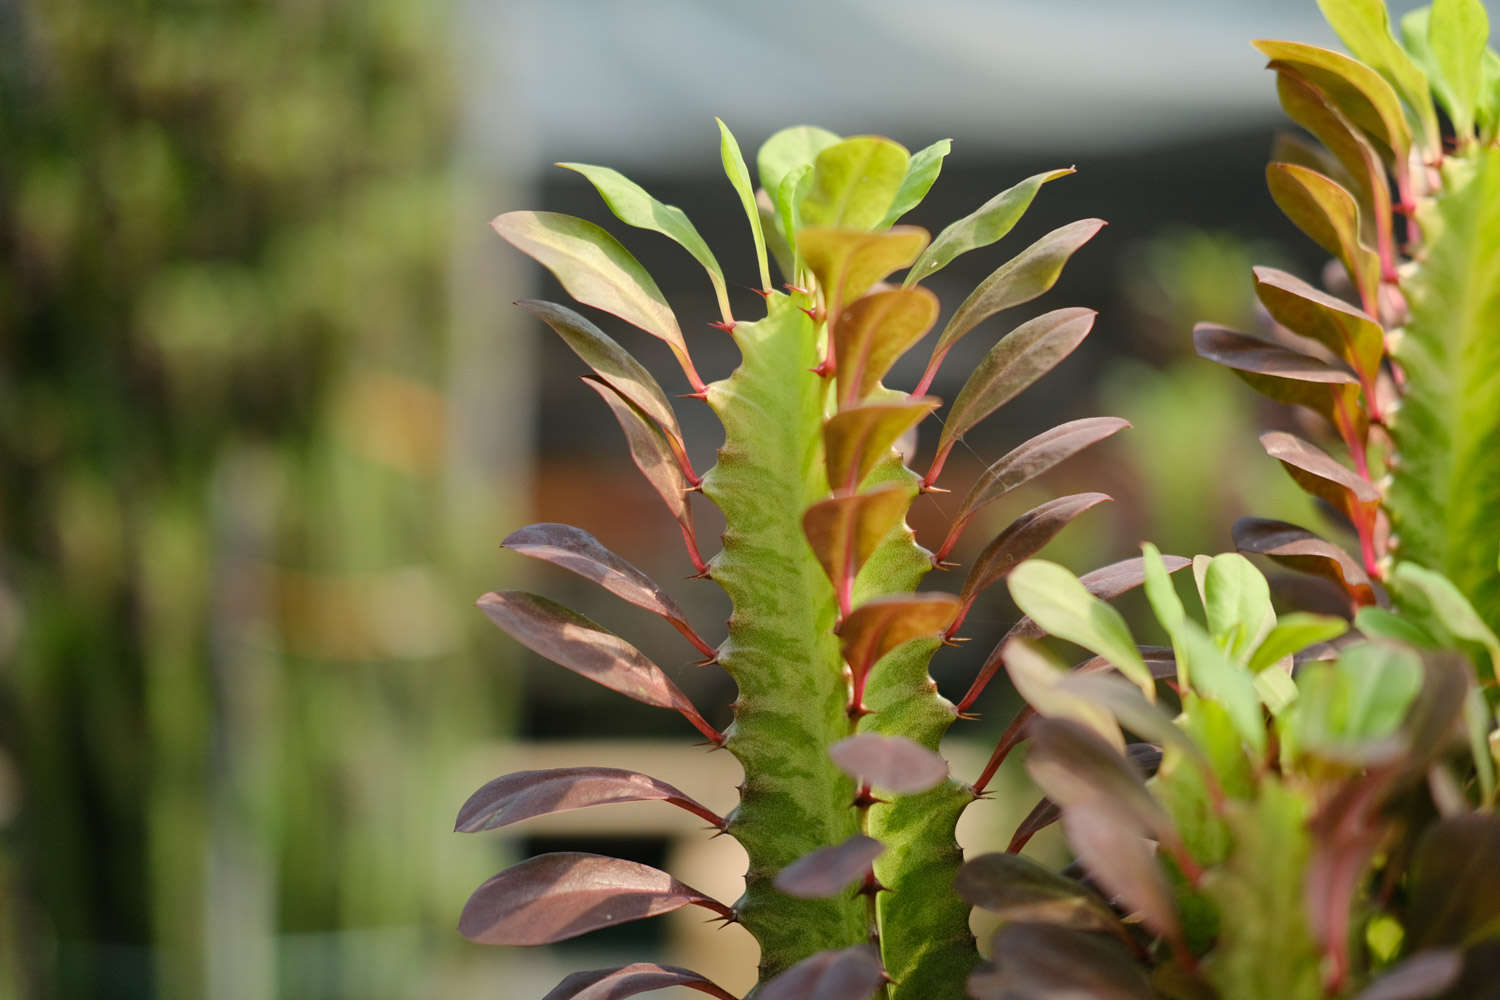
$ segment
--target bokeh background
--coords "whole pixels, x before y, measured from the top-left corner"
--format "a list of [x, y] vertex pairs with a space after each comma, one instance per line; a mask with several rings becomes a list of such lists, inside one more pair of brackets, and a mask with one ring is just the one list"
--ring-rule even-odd
[[[914, 149], [948, 136], [955, 147], [929, 200], [908, 220], [936, 229], [1038, 169], [1077, 164], [1078, 175], [1048, 185], [1016, 233], [946, 269], [933, 288], [950, 308], [987, 272], [1046, 230], [1083, 215], [1111, 221], [1037, 310], [1078, 303], [1102, 310], [1085, 348], [971, 438], [945, 477], [960, 488], [987, 462], [1044, 426], [1096, 412], [1125, 416], [1135, 427], [969, 529], [968, 553], [1030, 502], [1075, 489], [1103, 489], [1117, 500], [1070, 527], [1047, 554], [1080, 570], [1131, 555], [1143, 537], [1181, 554], [1229, 548], [1228, 525], [1241, 514], [1318, 518], [1257, 447], [1254, 430], [1278, 419], [1226, 373], [1190, 357], [1193, 320], [1256, 327], [1248, 266], [1274, 263], [1314, 277], [1321, 261], [1274, 210], [1261, 179], [1279, 113], [1251, 37], [1332, 42], [1311, 0], [763, 1], [647, 0], [0, 0], [0, 998], [535, 998], [569, 969], [645, 957], [728, 962], [734, 949], [684, 921], [659, 921], [541, 954], [505, 953], [464, 943], [452, 928], [468, 891], [510, 859], [547, 846], [600, 850], [723, 874], [724, 859], [696, 854], [697, 832], [638, 810], [475, 838], [451, 834], [452, 815], [470, 790], [509, 767], [591, 762], [643, 767], [726, 809], [733, 763], [689, 750], [691, 732], [528, 657], [470, 607], [484, 589], [530, 585], [626, 633], [722, 718], [728, 683], [690, 663], [675, 634], [497, 548], [507, 531], [534, 519], [574, 522], [669, 584], [711, 642], [722, 636], [723, 598], [688, 575], [675, 527], [634, 473], [607, 411], [577, 384], [578, 361], [509, 301], [561, 291], [485, 226], [498, 211], [531, 206], [614, 222], [581, 177], [549, 166], [556, 159], [610, 164], [689, 213], [727, 268], [735, 307], [753, 315], [754, 265], [740, 207], [721, 175], [713, 115], [731, 124], [748, 153], [787, 123], [887, 134]], [[700, 270], [666, 240], [614, 226], [675, 304], [705, 377], [726, 375], [734, 361]], [[1000, 594], [969, 620], [973, 643], [936, 665], [944, 690], [959, 689], [1015, 613]], [[682, 406], [696, 465], [708, 467], [718, 440], [705, 408]], [[934, 391], [949, 398], [1002, 324], [952, 357]], [[1031, 803], [1021, 793], [974, 820], [976, 839], [997, 836]], [[1006, 692], [993, 691], [960, 759], [1008, 721]], [[932, 540], [952, 499], [928, 498], [915, 513], [920, 537]], [[650, 365], [666, 357], [654, 341], [605, 323]]]

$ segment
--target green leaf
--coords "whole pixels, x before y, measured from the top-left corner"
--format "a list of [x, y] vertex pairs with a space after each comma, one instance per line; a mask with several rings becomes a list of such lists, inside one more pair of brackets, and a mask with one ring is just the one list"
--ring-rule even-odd
[[792, 270], [795, 280], [801, 280], [797, 263], [801, 258], [800, 243], [802, 224], [799, 208], [803, 196], [810, 187], [812, 171], [811, 165], [801, 165], [788, 172], [782, 179], [773, 202], [777, 207], [777, 228], [789, 249], [794, 264]]
[[940, 436], [934, 465], [939, 465], [959, 439], [982, 420], [1027, 388], [1068, 356], [1090, 332], [1097, 314], [1094, 310], [1076, 307], [1055, 310], [1021, 324], [997, 342], [980, 362], [952, 404]]
[[1053, 287], [1071, 255], [1098, 232], [1106, 224], [1100, 219], [1085, 219], [1061, 227], [1047, 234], [1000, 267], [980, 283], [954, 312], [934, 348], [928, 370], [934, 368], [958, 340], [986, 319], [1001, 311], [1034, 299]]
[[1371, 642], [1346, 647], [1336, 661], [1306, 664], [1298, 677], [1299, 697], [1284, 717], [1289, 737], [1299, 753], [1311, 752], [1327, 759], [1363, 763], [1367, 747], [1396, 733], [1422, 686], [1423, 667], [1415, 655], [1401, 647], [1385, 643]]
[[832, 329], [839, 393], [845, 406], [851, 406], [871, 396], [894, 363], [929, 331], [939, 315], [939, 304], [935, 295], [925, 288], [885, 290], [862, 296], [840, 312]]
[[1433, 0], [1428, 27], [1428, 42], [1448, 99], [1445, 105], [1461, 147], [1471, 144], [1483, 73], [1482, 67], [1489, 31], [1488, 15], [1480, 0]]
[[1434, 649], [1441, 645], [1437, 637], [1421, 625], [1407, 618], [1382, 608], [1372, 607], [1360, 608], [1354, 619], [1354, 626], [1366, 636], [1373, 639], [1387, 639], [1420, 648]]
[[814, 161], [810, 189], [800, 198], [799, 209], [803, 224], [810, 226], [872, 230], [879, 226], [893, 204], [904, 179], [910, 159], [908, 151], [899, 144], [881, 137], [861, 136], [841, 141], [820, 151]]
[[1063, 683], [1071, 673], [1038, 642], [1027, 639], [1013, 639], [1004, 644], [1003, 661], [1007, 672], [1017, 692], [1033, 710], [1046, 717], [1069, 719], [1090, 729], [1121, 753], [1125, 753], [1125, 741], [1120, 728], [1111, 712], [1064, 688]]
[[1475, 685], [1469, 689], [1464, 701], [1464, 714], [1471, 755], [1475, 763], [1480, 789], [1481, 805], [1486, 808], [1493, 808], [1496, 786], [1495, 761], [1492, 756], [1490, 746], [1493, 718], [1483, 691]]
[[622, 244], [601, 227], [581, 219], [553, 212], [518, 211], [500, 215], [490, 223], [499, 235], [550, 270], [568, 292], [580, 303], [609, 312], [668, 343], [697, 392], [703, 383], [694, 370], [676, 317], [652, 278]]
[[869, 233], [854, 230], [809, 227], [799, 233], [797, 249], [823, 290], [831, 318], [836, 323], [841, 312], [883, 278], [906, 265], [920, 253], [928, 238], [926, 231], [916, 227], [898, 226], [883, 232]]
[[1399, 92], [1412, 120], [1423, 137], [1423, 145], [1430, 154], [1440, 154], [1440, 133], [1432, 104], [1426, 75], [1413, 59], [1398, 45], [1391, 33], [1385, 0], [1319, 0], [1319, 6], [1329, 23], [1355, 57], [1378, 70]]
[[1367, 307], [1374, 305], [1380, 280], [1379, 257], [1361, 241], [1359, 208], [1353, 196], [1331, 179], [1310, 169], [1290, 164], [1271, 163], [1266, 169], [1267, 182], [1274, 200], [1292, 222], [1344, 265]]
[[1115, 609], [1090, 593], [1082, 582], [1063, 566], [1034, 558], [1011, 570], [1007, 582], [1012, 598], [1020, 609], [1049, 633], [1082, 646], [1112, 662], [1120, 672], [1139, 687], [1148, 700], [1155, 701], [1155, 682], [1123, 619]]
[[762, 290], [768, 292], [771, 288], [765, 238], [753, 186], [740, 146], [730, 130], [721, 119], [715, 118], [721, 134], [721, 158], [725, 173], [739, 198], [748, 220], [754, 242]]
[[[1287, 657], [1317, 643], [1330, 641], [1348, 631], [1348, 622], [1341, 618], [1304, 612], [1292, 612], [1279, 617], [1270, 631], [1255, 649], [1249, 663], [1250, 672], [1259, 674]], [[1360, 613], [1372, 610], [1367, 608]]]
[[1269, 587], [1263, 575], [1244, 557], [1235, 553], [1216, 555], [1208, 565], [1205, 581], [1204, 599], [1207, 624], [1211, 634], [1238, 663], [1247, 663], [1251, 652], [1275, 626], [1276, 618], [1271, 602]]
[[1388, 421], [1399, 461], [1385, 500], [1400, 558], [1442, 573], [1462, 592], [1491, 630], [1500, 632], [1500, 574], [1495, 561], [1495, 525], [1500, 522], [1500, 463], [1494, 459], [1500, 435], [1500, 290], [1500, 148], [1488, 147], [1445, 161], [1443, 193], [1417, 215], [1427, 251], [1421, 267], [1402, 286], [1412, 312], [1393, 353], [1407, 377], [1401, 407]]
[[615, 216], [628, 225], [660, 233], [675, 241], [692, 255], [706, 270], [714, 289], [723, 322], [733, 321], [723, 272], [711, 250], [683, 211], [678, 207], [664, 204], [614, 169], [584, 164], [563, 162], [556, 165], [580, 173], [594, 186]]
[[927, 195], [939, 175], [943, 159], [951, 152], [952, 139], [941, 139], [911, 155], [906, 172], [887, 215], [876, 228], [881, 229], [888, 228], [919, 204]]
[[1185, 619], [1173, 641], [1180, 642], [1179, 665], [1186, 659], [1186, 673], [1194, 690], [1222, 706], [1232, 722], [1237, 733], [1257, 759], [1263, 755], [1266, 747], [1266, 732], [1258, 694], [1249, 671], [1232, 661], [1220, 647], [1192, 619]]
[[868, 404], [841, 410], [824, 424], [825, 462], [830, 489], [856, 490], [876, 464], [890, 455], [892, 446], [905, 433], [938, 407], [939, 401], [932, 396], [916, 400]]
[[1297, 67], [1307, 78], [1325, 92], [1336, 106], [1391, 153], [1391, 165], [1399, 172], [1405, 169], [1412, 139], [1399, 97], [1394, 89], [1377, 71], [1344, 54], [1326, 48], [1293, 42], [1260, 40], [1252, 43], [1271, 60]]
[[1482, 619], [1462, 592], [1440, 573], [1409, 562], [1398, 562], [1388, 582], [1399, 601], [1408, 608], [1421, 609], [1429, 622], [1435, 622], [1456, 638], [1482, 644], [1490, 658], [1492, 667], [1500, 668], [1500, 640]]
[[1318, 341], [1338, 355], [1359, 373], [1372, 383], [1385, 352], [1383, 328], [1362, 311], [1286, 272], [1267, 267], [1257, 267], [1253, 269], [1257, 296], [1274, 319], [1294, 332]]
[[1074, 173], [1075, 169], [1071, 167], [1037, 174], [996, 195], [968, 215], [947, 225], [913, 266], [903, 282], [906, 287], [925, 280], [964, 253], [993, 244], [1008, 234], [1029, 207], [1041, 186], [1051, 180]]
[[[776, 199], [786, 176], [801, 167], [811, 167], [819, 153], [840, 141], [840, 136], [816, 126], [795, 126], [778, 131], [764, 142], [757, 153], [757, 170], [760, 186]], [[781, 209], [779, 202], [777, 208], [779, 213]]]
[[1142, 561], [1144, 576], [1144, 589], [1154, 615], [1172, 640], [1177, 664], [1178, 686], [1185, 689], [1188, 685], [1187, 662], [1183, 658], [1177, 636], [1186, 618], [1185, 610], [1157, 547], [1146, 541], [1142, 546]]
[[1481, 87], [1476, 109], [1476, 116], [1480, 129], [1480, 142], [1491, 145], [1500, 134], [1500, 54], [1493, 49], [1487, 47], [1482, 58], [1481, 71]]

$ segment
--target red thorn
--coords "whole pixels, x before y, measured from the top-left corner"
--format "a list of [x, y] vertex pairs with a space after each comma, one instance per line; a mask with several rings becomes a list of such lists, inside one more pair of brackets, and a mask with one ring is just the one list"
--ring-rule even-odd
[[713, 328], [732, 334], [738, 323], [734, 321], [725, 322], [723, 321], [710, 321], [706, 324]]
[[952, 492], [949, 489], [938, 487], [929, 483], [924, 482], [919, 487], [919, 494], [947, 494]]
[[752, 286], [744, 286], [750, 291], [759, 296], [764, 300], [768, 300], [773, 291]]
[[834, 372], [834, 368], [825, 358], [819, 365], [809, 370], [821, 378], [826, 378], [831, 377]]
[[785, 283], [783, 287], [787, 289], [788, 291], [799, 294], [809, 294], [808, 290], [790, 283]]
[[880, 799], [872, 794], [868, 785], [863, 785], [852, 801], [851, 806], [858, 808], [867, 808], [875, 804], [886, 804], [887, 800]]
[[716, 651], [714, 654], [703, 659], [694, 662], [694, 666], [701, 668], [711, 666], [720, 662]]
[[707, 395], [707, 385], [703, 389], [688, 393], [679, 394], [678, 398], [705, 400]]

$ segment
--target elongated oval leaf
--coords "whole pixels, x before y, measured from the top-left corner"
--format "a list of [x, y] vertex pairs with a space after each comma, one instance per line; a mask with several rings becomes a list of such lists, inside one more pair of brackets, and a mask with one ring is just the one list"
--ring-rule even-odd
[[1121, 824], [1114, 810], [1096, 802], [1068, 806], [1063, 809], [1062, 822], [1069, 842], [1082, 864], [1099, 884], [1139, 917], [1153, 931], [1171, 938], [1180, 938], [1181, 931], [1171, 891], [1153, 848], [1139, 833]]
[[1373, 308], [1381, 276], [1378, 256], [1360, 240], [1361, 223], [1358, 205], [1353, 196], [1333, 180], [1311, 169], [1293, 164], [1273, 163], [1266, 167], [1267, 183], [1274, 201], [1294, 224], [1343, 264], [1367, 309]]
[[643, 703], [678, 710], [716, 743], [719, 736], [702, 718], [684, 693], [654, 664], [629, 643], [581, 615], [538, 595], [517, 591], [490, 592], [479, 599], [478, 606], [493, 623], [534, 652], [593, 681]]
[[928, 235], [925, 230], [910, 226], [897, 226], [886, 231], [873, 233], [855, 230], [809, 227], [799, 232], [796, 247], [823, 289], [831, 317], [836, 323], [842, 310], [891, 273], [909, 264], [927, 243]]
[[876, 952], [869, 945], [858, 945], [840, 950], [819, 952], [803, 960], [757, 988], [755, 1000], [868, 1000], [886, 980], [886, 973]]
[[871, 870], [871, 865], [886, 849], [879, 841], [861, 834], [856, 834], [841, 843], [816, 850], [800, 858], [782, 870], [774, 880], [775, 887], [788, 895], [805, 899], [831, 898], [844, 892], [850, 885], [866, 876]]
[[976, 368], [954, 401], [940, 437], [937, 453], [944, 456], [961, 436], [994, 411], [1008, 402], [1067, 357], [1091, 331], [1097, 312], [1091, 309], [1074, 307], [1055, 310], [1021, 324], [995, 344]]
[[1087, 510], [1112, 499], [1105, 493], [1089, 492], [1056, 498], [1026, 512], [1005, 528], [976, 558], [959, 596], [966, 611], [980, 592], [1006, 576], [1012, 569], [1044, 548], [1067, 524]]
[[948, 593], [897, 594], [875, 598], [855, 608], [836, 628], [844, 658], [854, 675], [856, 692], [862, 691], [864, 677], [883, 656], [907, 642], [924, 637], [936, 638], [950, 625], [959, 607], [959, 600]]
[[1340, 110], [1391, 152], [1393, 165], [1402, 170], [1408, 158], [1412, 137], [1397, 91], [1375, 70], [1342, 53], [1318, 46], [1286, 41], [1258, 40], [1252, 44], [1271, 60], [1297, 67], [1305, 76], [1326, 93]]
[[910, 491], [904, 485], [892, 484], [861, 493], [836, 492], [832, 497], [811, 505], [803, 516], [804, 532], [819, 562], [836, 588], [853, 579], [880, 543], [902, 520], [910, 499]]
[[867, 404], [843, 410], [824, 423], [825, 463], [830, 488], [855, 490], [877, 463], [889, 456], [896, 441], [941, 404], [934, 396], [915, 400]]
[[1049, 633], [1080, 645], [1108, 659], [1151, 700], [1155, 699], [1154, 681], [1123, 619], [1115, 609], [1090, 593], [1086, 586], [1065, 567], [1033, 558], [1012, 570], [1007, 581], [1012, 598], [1020, 609]]
[[729, 909], [656, 868], [634, 862], [579, 852], [561, 852], [538, 856], [517, 864], [484, 882], [470, 897], [460, 918], [459, 931], [477, 943], [504, 945], [532, 945], [551, 944], [616, 924], [647, 918], [697, 903], [727, 916]]
[[1473, 814], [1447, 818], [1428, 828], [1417, 845], [1410, 869], [1411, 898], [1409, 927], [1414, 948], [1470, 944], [1481, 935], [1491, 934], [1500, 915], [1500, 819], [1491, 814]]
[[858, 781], [902, 795], [918, 794], [940, 785], [949, 775], [948, 763], [939, 755], [904, 737], [862, 732], [836, 742], [829, 749], [830, 756], [838, 767]]
[[944, 544], [937, 554], [940, 559], [951, 549], [963, 527], [979, 510], [1082, 450], [1130, 426], [1129, 422], [1116, 417], [1092, 417], [1067, 422], [1040, 433], [1012, 450], [988, 467], [977, 479], [961, 503]]
[[1456, 638], [1480, 644], [1487, 650], [1493, 669], [1500, 669], [1500, 640], [1483, 620], [1465, 595], [1449, 580], [1440, 573], [1409, 562], [1399, 562], [1391, 574], [1390, 585], [1403, 607], [1421, 609], [1428, 624], [1436, 624]]
[[1288, 433], [1278, 431], [1262, 433], [1260, 443], [1269, 455], [1281, 462], [1291, 476], [1302, 488], [1324, 500], [1355, 523], [1359, 522], [1363, 512], [1379, 504], [1382, 495], [1376, 487], [1315, 446]]
[[1040, 296], [1055, 284], [1069, 258], [1106, 224], [1101, 219], [1084, 219], [1053, 230], [1001, 266], [979, 284], [956, 310], [941, 334], [933, 352], [930, 368], [963, 336], [992, 315]]
[[520, 211], [501, 214], [490, 225], [506, 240], [547, 268], [577, 301], [615, 315], [668, 343], [697, 391], [703, 385], [693, 369], [677, 319], [652, 278], [624, 246], [604, 229], [583, 219], [552, 212]]
[[1447, 98], [1445, 105], [1461, 146], [1467, 146], [1473, 133], [1476, 109], [1483, 79], [1483, 64], [1490, 27], [1484, 4], [1477, 0], [1434, 0], [1428, 24], [1428, 40]]
[[930, 330], [939, 315], [939, 304], [935, 294], [923, 288], [878, 291], [861, 297], [842, 310], [832, 326], [840, 395], [846, 406], [858, 403], [875, 390], [895, 362]]
[[959, 870], [954, 887], [961, 897], [971, 904], [999, 915], [1008, 922], [1036, 922], [1077, 930], [1104, 932], [1128, 941], [1128, 932], [1104, 900], [1083, 886], [1019, 854], [994, 852], [981, 855], [968, 861]]
[[1051, 718], [1069, 719], [1089, 728], [1120, 752], [1124, 752], [1126, 744], [1119, 725], [1111, 712], [1064, 689], [1063, 683], [1070, 673], [1036, 641], [1028, 639], [1012, 639], [1005, 644], [1003, 658], [1005, 667], [1017, 692], [1025, 701], [1026, 707], [1021, 713], [1024, 717], [1034, 713]]
[[[802, 167], [811, 167], [820, 151], [841, 141], [839, 136], [827, 130], [813, 126], [795, 126], [780, 130], [768, 138], [757, 151], [757, 172], [760, 186], [776, 200], [785, 177]], [[782, 207], [777, 204], [778, 213]]]
[[1375, 594], [1367, 574], [1344, 550], [1301, 527], [1284, 522], [1257, 518], [1240, 518], [1231, 531], [1238, 551], [1263, 555], [1291, 568], [1329, 579], [1345, 591], [1356, 606], [1376, 604]]
[[585, 164], [564, 162], [556, 165], [581, 174], [594, 186], [615, 216], [628, 225], [657, 232], [675, 241], [692, 255], [707, 272], [715, 292], [723, 321], [730, 322], [732, 318], [723, 272], [713, 253], [681, 208], [660, 202], [638, 185], [613, 169]]
[[1426, 75], [1414, 60], [1398, 44], [1391, 33], [1385, 0], [1319, 0], [1319, 6], [1328, 22], [1356, 58], [1376, 69], [1392, 84], [1409, 110], [1429, 156], [1440, 155], [1440, 134]]
[[1237, 553], [1225, 553], [1215, 556], [1209, 563], [1205, 576], [1203, 595], [1206, 621], [1209, 631], [1231, 656], [1241, 663], [1247, 662], [1251, 652], [1274, 626], [1276, 618], [1267, 581], [1249, 560]]
[[910, 155], [903, 146], [887, 138], [872, 136], [857, 136], [836, 143], [820, 151], [814, 161], [810, 188], [798, 207], [806, 226], [872, 230], [880, 224], [892, 206], [906, 176]]
[[903, 282], [907, 287], [925, 280], [964, 253], [993, 244], [1008, 234], [1029, 207], [1041, 186], [1051, 180], [1074, 173], [1075, 169], [1070, 167], [1036, 174], [993, 197], [968, 215], [946, 226], [913, 266]]
[[476, 832], [504, 827], [537, 816], [617, 802], [665, 801], [686, 809], [721, 827], [722, 822], [708, 809], [672, 785], [633, 771], [605, 767], [582, 766], [517, 772], [495, 779], [477, 790], [461, 807], [455, 825], [455, 832]]
[[1226, 366], [1257, 391], [1279, 402], [1307, 407], [1341, 430], [1347, 428], [1361, 436], [1365, 426], [1365, 414], [1358, 404], [1360, 389], [1358, 379], [1352, 374], [1313, 357], [1212, 324], [1200, 323], [1195, 327], [1193, 337], [1194, 347], [1199, 356]]
[[1286, 272], [1267, 267], [1257, 267], [1253, 269], [1257, 296], [1274, 319], [1294, 332], [1322, 343], [1341, 357], [1356, 371], [1372, 381], [1384, 354], [1384, 330], [1364, 312]]
[[762, 291], [770, 292], [771, 288], [765, 239], [754, 189], [740, 146], [730, 130], [721, 119], [715, 118], [721, 137], [721, 159], [726, 176], [737, 194], [748, 220], [754, 242]]
[[1018, 1000], [1022, 998], [1089, 998], [1093, 1000], [1157, 1000], [1158, 996], [1144, 970], [1123, 944], [1097, 934], [1085, 933], [1048, 923], [1016, 922], [1003, 925], [995, 935], [992, 944], [993, 967], [979, 969], [968, 978], [969, 995], [977, 1000]]
[[877, 229], [887, 228], [922, 202], [939, 176], [943, 160], [951, 152], [951, 139], [941, 139], [911, 155], [905, 175], [888, 212]]
[[1355, 1000], [1426, 1000], [1442, 996], [1459, 978], [1464, 968], [1463, 953], [1453, 949], [1428, 949], [1409, 956], [1387, 970], [1356, 996]]
[[618, 968], [583, 971], [571, 974], [541, 1000], [621, 1000], [641, 994], [675, 986], [691, 989], [722, 1000], [738, 1000], [733, 995], [699, 974], [683, 968], [642, 962]]
[[1249, 668], [1252, 673], [1257, 673], [1311, 646], [1334, 639], [1348, 631], [1349, 623], [1341, 618], [1302, 612], [1293, 612], [1279, 616], [1275, 625], [1255, 650], [1249, 662]]
[[571, 571], [598, 584], [626, 601], [652, 612], [667, 620], [705, 655], [713, 656], [713, 649], [707, 646], [687, 621], [684, 612], [662, 588], [636, 567], [609, 550], [587, 531], [566, 524], [540, 523], [527, 526], [514, 532], [502, 542], [502, 546], [527, 556], [543, 560]]
[[1089, 807], [1107, 810], [1113, 825], [1139, 836], [1168, 837], [1174, 832], [1171, 820], [1146, 787], [1143, 774], [1129, 759], [1087, 727], [1068, 719], [1039, 717], [1030, 723], [1031, 751], [1027, 759], [1027, 769], [1046, 796], [1067, 812], [1076, 808]]
[[[1062, 814], [1060, 807], [1049, 798], [1043, 797], [1018, 825], [1007, 848], [1007, 852], [1014, 854], [1022, 850], [1035, 834], [1057, 822]], [[1125, 757], [1146, 776], [1154, 775], [1158, 769], [1163, 755], [1159, 748], [1150, 744], [1134, 743], [1126, 746]]]

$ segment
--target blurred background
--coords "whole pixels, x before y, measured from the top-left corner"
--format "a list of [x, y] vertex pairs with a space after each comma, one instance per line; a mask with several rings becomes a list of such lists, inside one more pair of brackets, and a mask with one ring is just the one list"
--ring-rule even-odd
[[[1034, 312], [1077, 303], [1102, 310], [1093, 336], [1060, 370], [971, 436], [944, 479], [959, 491], [982, 466], [1043, 427], [1086, 414], [1114, 413], [1135, 426], [969, 528], [960, 558], [1026, 507], [1061, 492], [1101, 488], [1117, 500], [1071, 526], [1047, 554], [1080, 571], [1133, 554], [1143, 537], [1180, 554], [1229, 549], [1228, 526], [1243, 513], [1317, 520], [1254, 440], [1277, 416], [1225, 372], [1191, 358], [1189, 327], [1199, 318], [1255, 328], [1248, 266], [1274, 263], [1313, 278], [1321, 261], [1274, 209], [1260, 179], [1279, 114], [1252, 37], [1332, 42], [1311, 0], [939, 0], [933, 3], [508, 0], [0, 0], [0, 923], [0, 998], [540, 997], [566, 970], [645, 958], [712, 964], [731, 989], [745, 985], [743, 960], [691, 918], [651, 922], [541, 954], [470, 946], [453, 929], [467, 893], [510, 859], [554, 846], [628, 854], [733, 899], [734, 859], [705, 853], [694, 825], [623, 807], [476, 838], [449, 832], [467, 792], [507, 769], [586, 762], [643, 768], [724, 809], [733, 804], [734, 762], [690, 750], [691, 730], [526, 655], [472, 610], [474, 596], [501, 586], [532, 586], [619, 630], [670, 671], [720, 723], [732, 693], [670, 630], [497, 548], [509, 530], [536, 519], [577, 523], [670, 587], [711, 642], [722, 637], [723, 597], [689, 574], [675, 526], [638, 477], [603, 406], [577, 385], [577, 359], [509, 301], [563, 293], [485, 226], [498, 211], [527, 207], [572, 212], [612, 225], [674, 302], [704, 377], [723, 377], [734, 363], [701, 271], [668, 241], [617, 226], [587, 184], [552, 160], [610, 164], [689, 214], [724, 263], [736, 308], [753, 317], [755, 269], [742, 213], [720, 170], [714, 114], [733, 127], [748, 155], [777, 127], [809, 121], [845, 134], [882, 132], [915, 149], [949, 136], [955, 147], [931, 196], [908, 220], [935, 230], [1032, 172], [1076, 163], [1002, 244], [960, 259], [932, 284], [949, 308], [994, 267], [1050, 228], [1086, 215], [1111, 221]], [[945, 692], [958, 694], [1014, 613], [999, 592], [969, 619], [974, 642], [934, 666]], [[960, 776], [1010, 717], [1006, 691], [993, 690], [954, 753]], [[1032, 802], [1022, 789], [972, 818], [974, 844], [1002, 838]], [[952, 355], [934, 391], [948, 398], [1017, 311]], [[681, 406], [696, 466], [708, 467], [719, 440], [705, 407]], [[661, 345], [610, 320], [603, 324], [672, 383]], [[914, 512], [919, 538], [934, 545], [954, 499], [934, 497]], [[698, 511], [709, 552], [718, 533], [706, 502]]]

